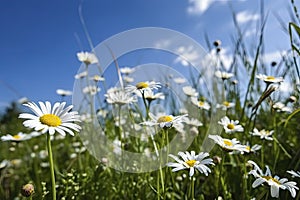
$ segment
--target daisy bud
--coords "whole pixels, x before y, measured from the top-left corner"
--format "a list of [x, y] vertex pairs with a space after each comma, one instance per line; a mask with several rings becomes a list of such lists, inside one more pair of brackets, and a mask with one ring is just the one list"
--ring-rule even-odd
[[34, 186], [33, 185], [29, 183], [29, 184], [24, 185], [21, 190], [21, 194], [25, 197], [30, 197], [34, 192]]
[[238, 79], [237, 81], [236, 79], [232, 81], [232, 83], [233, 85], [237, 85], [238, 83]]
[[213, 44], [216, 48], [217, 47], [221, 46], [221, 41], [219, 40], [217, 40], [213, 42]]
[[277, 63], [276, 61], [272, 61], [271, 64], [272, 67], [274, 67], [278, 64]]
[[217, 156], [213, 156], [213, 158], [212, 158], [214, 163], [216, 164], [220, 164], [222, 159], [221, 157]]
[[294, 96], [290, 96], [289, 99], [289, 100], [291, 103], [295, 103], [297, 100], [298, 99]]

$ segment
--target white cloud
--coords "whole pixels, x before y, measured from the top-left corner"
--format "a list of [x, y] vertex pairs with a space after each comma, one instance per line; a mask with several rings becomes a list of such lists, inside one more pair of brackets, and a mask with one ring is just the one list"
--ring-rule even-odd
[[259, 14], [255, 14], [251, 13], [248, 11], [244, 11], [237, 13], [236, 18], [236, 19], [239, 24], [243, 24], [248, 22], [251, 21], [255, 21], [259, 19], [260, 17], [260, 15]]
[[190, 64], [187, 61], [194, 63], [195, 63], [199, 62], [200, 58], [201, 55], [195, 50], [193, 46], [180, 46], [176, 51], [176, 53], [181, 56], [179, 56], [175, 59], [175, 63], [176, 63], [180, 62], [183, 66], [187, 66]]
[[201, 14], [206, 11], [209, 7], [214, 1], [215, 0], [189, 0], [189, 5], [187, 9], [187, 12], [190, 14]]
[[[219, 2], [224, 3], [229, 1], [231, 0], [189, 0], [189, 5], [187, 9], [187, 12], [190, 14], [201, 14], [205, 12], [214, 2]], [[238, 1], [246, 1], [244, 0], [235, 0]]]

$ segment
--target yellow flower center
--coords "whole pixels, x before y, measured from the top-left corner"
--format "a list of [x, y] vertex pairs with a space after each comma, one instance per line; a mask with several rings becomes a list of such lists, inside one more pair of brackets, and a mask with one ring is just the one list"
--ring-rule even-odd
[[196, 162], [196, 160], [189, 160], [185, 162], [185, 163], [191, 167], [195, 167], [194, 166]]
[[148, 83], [144, 82], [140, 82], [136, 84], [136, 88], [138, 89], [142, 89], [147, 88], [149, 87]]
[[281, 185], [281, 183], [276, 179], [275, 179], [271, 176], [263, 176], [261, 177], [267, 180], [271, 180], [279, 185]]
[[226, 146], [233, 146], [233, 144], [230, 140], [226, 139], [223, 140], [223, 141]]
[[271, 81], [275, 80], [275, 77], [273, 76], [268, 76], [267, 75], [266, 80], [270, 80]]
[[39, 119], [41, 123], [52, 127], [56, 127], [60, 125], [61, 125], [62, 122], [60, 118], [57, 116], [53, 114], [46, 114], [42, 116]]
[[167, 122], [171, 122], [173, 119], [173, 117], [169, 115], [165, 116], [163, 116], [159, 118], [158, 118], [157, 122], [160, 123]]
[[263, 134], [266, 135], [270, 135], [270, 131], [264, 131]]
[[203, 101], [200, 101], [198, 102], [199, 106], [202, 106], [200, 107], [204, 106], [204, 102]]
[[227, 128], [231, 130], [235, 128], [234, 124], [231, 124], [231, 123], [227, 125]]
[[158, 118], [157, 122], [160, 123], [167, 122], [171, 122], [173, 119], [173, 117], [171, 116], [162, 116]]
[[21, 136], [19, 135], [14, 135], [13, 138], [19, 140], [17, 139], [21, 139]]
[[246, 150], [251, 151], [251, 150], [250, 146], [246, 146], [246, 148], [245, 146]]
[[223, 104], [224, 106], [229, 107], [230, 103], [228, 101], [224, 101]]

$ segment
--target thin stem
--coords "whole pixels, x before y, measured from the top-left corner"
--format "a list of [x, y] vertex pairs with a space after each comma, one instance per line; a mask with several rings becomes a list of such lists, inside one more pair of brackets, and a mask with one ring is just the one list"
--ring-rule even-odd
[[194, 200], [194, 177], [191, 177], [191, 181], [190, 188], [191, 193], [189, 194], [191, 194], [190, 197], [191, 200]]
[[47, 134], [47, 145], [48, 153], [50, 168], [51, 177], [52, 191], [52, 199], [55, 200], [56, 200], [56, 187], [55, 180], [54, 167], [52, 151], [51, 144], [50, 134], [48, 132]]

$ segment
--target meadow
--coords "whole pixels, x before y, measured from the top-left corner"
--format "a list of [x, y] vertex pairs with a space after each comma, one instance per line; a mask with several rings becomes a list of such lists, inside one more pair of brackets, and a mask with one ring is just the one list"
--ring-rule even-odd
[[[244, 33], [237, 24], [233, 34], [232, 47], [232, 62], [229, 68], [225, 68], [222, 53], [222, 42], [218, 40], [213, 41], [207, 35], [207, 47], [213, 68], [209, 68], [208, 79], [203, 78], [205, 71], [193, 71], [193, 66], [183, 66], [188, 78], [158, 70], [163, 75], [159, 77], [139, 78], [133, 74], [144, 69], [132, 67], [120, 67], [116, 58], [112, 65], [118, 81], [113, 87], [109, 83], [109, 78], [102, 70], [100, 56], [94, 51], [77, 53], [78, 60], [82, 63], [81, 70], [75, 77], [75, 91], [56, 90], [62, 101], [57, 103], [43, 102], [34, 102], [24, 99], [12, 103], [0, 116], [0, 199], [59, 199], [63, 200], [74, 199], [208, 199], [300, 199], [299, 189], [300, 179], [300, 127], [299, 123], [300, 109], [300, 69], [299, 65], [300, 47], [300, 18], [292, 0], [292, 19], [282, 22], [291, 46], [281, 58], [267, 64], [264, 59], [264, 32], [267, 20], [263, 17], [258, 25], [258, 39], [251, 44], [244, 42]], [[74, 106], [64, 103], [64, 98], [73, 94], [77, 97], [73, 100]], [[284, 83], [288, 85], [291, 92], [286, 92], [281, 89]]]

